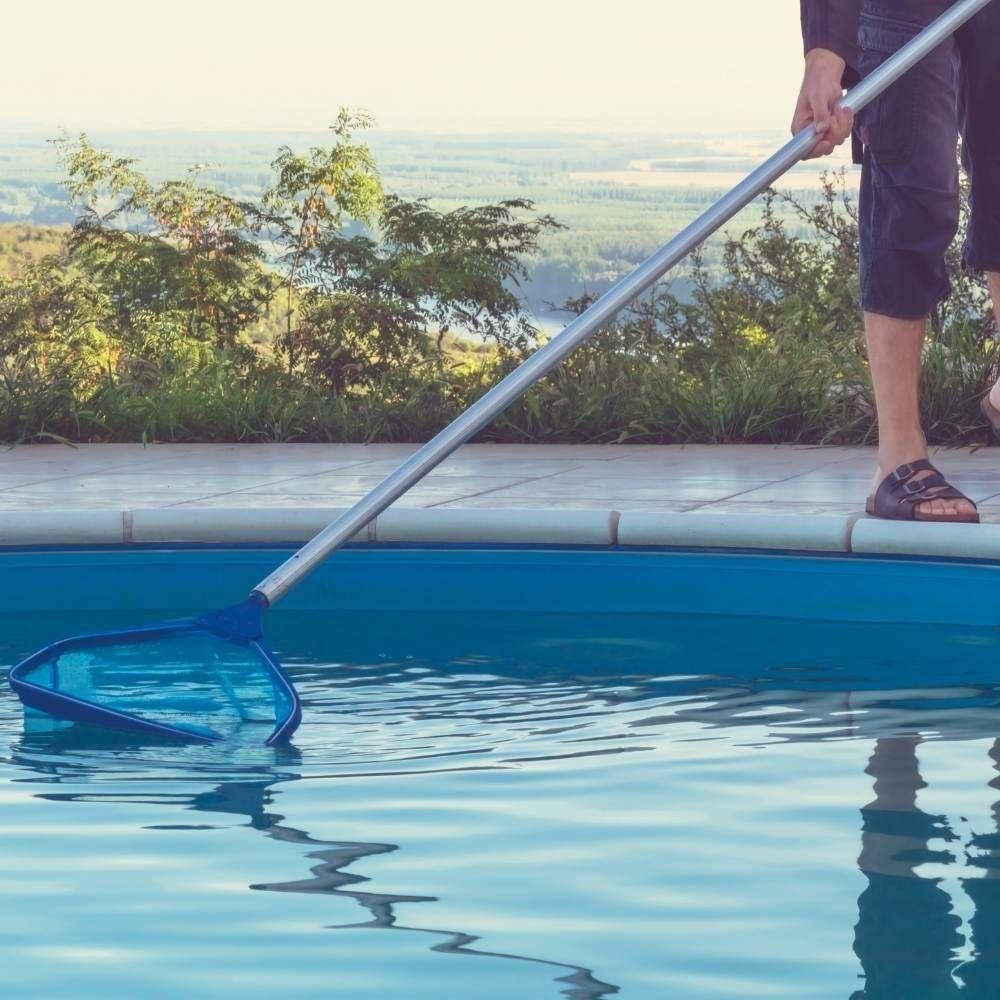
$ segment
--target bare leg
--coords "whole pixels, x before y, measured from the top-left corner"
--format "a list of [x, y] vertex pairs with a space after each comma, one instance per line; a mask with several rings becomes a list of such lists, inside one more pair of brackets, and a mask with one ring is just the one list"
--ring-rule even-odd
[[[921, 365], [921, 353], [926, 327], [926, 320], [903, 320], [868, 312], [865, 316], [866, 337], [878, 419], [879, 444], [876, 488], [886, 476], [902, 464], [927, 457], [927, 446], [920, 424], [918, 397]], [[975, 508], [967, 501], [949, 499], [926, 501], [917, 505], [918, 513], [951, 517], [972, 514]], [[1000, 275], [997, 275], [997, 295], [993, 301], [1000, 299]]]
[[[987, 277], [993, 305], [994, 313], [998, 327], [1000, 327], [1000, 273], [996, 272], [987, 272]], [[995, 407], [1000, 408], [1000, 380], [993, 387], [990, 393], [990, 402]]]

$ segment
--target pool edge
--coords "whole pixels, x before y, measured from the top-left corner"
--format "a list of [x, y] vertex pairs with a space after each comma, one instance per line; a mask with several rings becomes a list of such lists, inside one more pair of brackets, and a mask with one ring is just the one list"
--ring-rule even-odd
[[[403, 508], [389, 509], [352, 540], [356, 543], [393, 543], [655, 547], [848, 553], [1000, 560], [1000, 524], [943, 524], [881, 521], [858, 514], [726, 514], [689, 512], [623, 511], [615, 509]], [[0, 519], [0, 547], [287, 543], [304, 542], [342, 512], [342, 508], [188, 508], [69, 509], [65, 510], [6, 511]]]

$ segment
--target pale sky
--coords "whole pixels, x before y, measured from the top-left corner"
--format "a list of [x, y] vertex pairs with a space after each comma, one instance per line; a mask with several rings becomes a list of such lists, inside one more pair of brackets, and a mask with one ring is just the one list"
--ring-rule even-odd
[[556, 126], [649, 126], [668, 131], [786, 128], [802, 66], [796, 0], [418, 0], [2, 0], [3, 57], [0, 61], [0, 122], [83, 129], [100, 127], [323, 128], [343, 104], [374, 112], [381, 127], [486, 128], [534, 129]]

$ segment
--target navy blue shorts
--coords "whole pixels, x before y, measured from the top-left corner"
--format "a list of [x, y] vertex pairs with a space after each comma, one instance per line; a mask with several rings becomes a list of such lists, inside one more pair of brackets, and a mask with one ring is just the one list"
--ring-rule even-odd
[[[999, 1], [988, 6], [857, 116], [856, 132], [863, 146], [860, 203], [860, 267], [861, 305], [866, 311], [911, 320], [927, 316], [950, 292], [944, 257], [956, 234], [959, 220], [959, 176], [956, 153], [957, 138], [962, 137], [962, 161], [971, 183], [971, 216], [962, 258], [966, 267], [975, 272], [1000, 271], [1000, 5]], [[952, 4], [952, 0], [863, 0], [859, 42], [859, 71], [867, 75]]]

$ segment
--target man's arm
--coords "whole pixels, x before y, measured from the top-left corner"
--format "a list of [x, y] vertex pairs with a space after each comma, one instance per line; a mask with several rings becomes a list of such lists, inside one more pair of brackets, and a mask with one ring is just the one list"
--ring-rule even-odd
[[857, 39], [860, 15], [860, 0], [800, 0], [802, 27], [806, 62], [803, 82], [792, 120], [792, 134], [812, 123], [821, 137], [811, 156], [828, 155], [849, 136], [853, 125], [853, 116], [850, 111], [834, 107], [843, 93], [843, 87], [857, 79], [856, 64]]
[[834, 53], [844, 61], [846, 69], [846, 84], [856, 79], [857, 53], [857, 43], [860, 15], [860, 0], [800, 0], [802, 31], [805, 54], [815, 49], [823, 49]]

